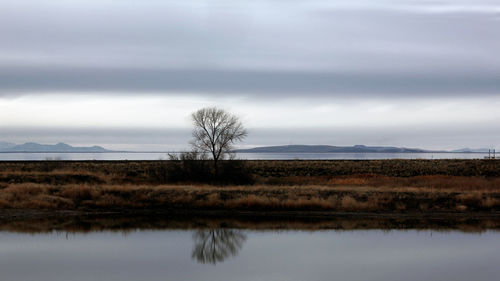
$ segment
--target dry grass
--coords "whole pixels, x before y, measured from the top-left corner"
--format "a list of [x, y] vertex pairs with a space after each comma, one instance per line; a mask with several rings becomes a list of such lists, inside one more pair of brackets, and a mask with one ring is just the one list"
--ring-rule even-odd
[[5, 209], [95, 210], [138, 209], [170, 209], [174, 208], [189, 209], [260, 210], [312, 210], [350, 212], [422, 212], [445, 211], [449, 212], [464, 211], [500, 211], [500, 193], [489, 190], [481, 191], [438, 191], [434, 189], [420, 189], [368, 187], [302, 186], [233, 186], [219, 187], [213, 186], [171, 185], [150, 186], [140, 185], [99, 185], [95, 186], [83, 185], [12, 184], [0, 191], [0, 208]]
[[[412, 186], [433, 185], [445, 188], [451, 187], [475, 188], [479, 186], [489, 185], [494, 188], [499, 186], [500, 180], [500, 161], [487, 160], [338, 160], [308, 161], [292, 160], [257, 160], [243, 162], [258, 184], [309, 185], [313, 184], [318, 185], [389, 185]], [[17, 161], [1, 161], [0, 166], [0, 183], [24, 183], [28, 182], [58, 184], [162, 184], [173, 183], [170, 173], [175, 162], [169, 161]]]
[[437, 160], [427, 160], [421, 159], [413, 160], [391, 159], [389, 160], [266, 160], [248, 161], [248, 164], [256, 175], [264, 178], [305, 177], [323, 177], [361, 175], [382, 175], [390, 177], [410, 177], [434, 175], [457, 176], [465, 176], [500, 177], [500, 161], [490, 160], [443, 159]]
[[340, 161], [247, 161], [256, 183], [250, 186], [219, 186], [178, 184], [169, 184], [165, 173], [168, 169], [169, 161], [74, 161], [0, 162], [0, 209], [20, 209], [24, 208], [57, 210], [118, 209], [161, 209], [180, 208], [258, 210], [312, 210], [354, 212], [425, 212], [446, 211], [455, 212], [500, 211], [500, 161], [466, 160], [394, 160]]
[[397, 177], [373, 174], [359, 175], [355, 175], [328, 177], [318, 177], [310, 176], [296, 177], [298, 176], [285, 177], [278, 180], [274, 179], [271, 183], [277, 185], [314, 185], [341, 186], [364, 187], [362, 186], [389, 188], [403, 187], [408, 188], [423, 188], [439, 190], [467, 191], [482, 190], [491, 190], [493, 191], [500, 190], [500, 177], [460, 176], [434, 175], [407, 177]]

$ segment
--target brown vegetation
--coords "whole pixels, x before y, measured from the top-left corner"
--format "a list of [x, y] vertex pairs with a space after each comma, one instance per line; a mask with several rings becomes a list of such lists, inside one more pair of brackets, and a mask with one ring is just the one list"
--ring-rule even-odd
[[460, 191], [456, 190], [428, 188], [386, 187], [308, 186], [226, 186], [222, 187], [193, 185], [161, 185], [155, 186], [135, 185], [54, 185], [26, 183], [27, 184], [11, 184], [0, 190], [0, 207], [4, 209], [41, 209], [66, 210], [171, 209], [239, 210], [262, 211], [288, 210], [346, 212], [431, 212], [500, 211], [500, 192], [489, 190]]
[[[500, 161], [487, 160], [396, 160], [260, 160], [238, 161], [222, 161], [227, 164], [221, 168], [226, 170], [225, 176], [239, 178], [246, 175], [253, 179], [252, 183], [263, 184], [316, 184], [361, 185], [376, 184], [383, 185], [385, 180], [398, 178], [399, 184], [414, 184], [410, 181], [422, 183], [427, 180], [432, 180], [434, 185], [438, 180], [445, 184], [456, 184], [467, 185], [485, 179], [480, 186], [493, 178], [500, 178]], [[204, 161], [159, 161], [4, 161], [0, 162], [0, 183], [23, 183], [30, 182], [39, 183], [62, 184], [84, 183], [91, 184], [158, 184], [200, 182], [206, 177], [204, 170], [205, 166]], [[451, 177], [458, 177], [455, 183], [449, 181]], [[188, 177], [180, 173], [188, 173]], [[469, 178], [472, 182], [467, 182]]]
[[200, 184], [200, 179], [195, 177], [199, 168], [203, 171], [203, 162], [175, 161], [66, 161], [0, 162], [0, 209], [78, 210], [175, 209], [278, 211], [286, 210], [340, 212], [382, 212], [386, 213], [437, 212], [500, 212], [500, 161], [466, 160], [385, 160], [359, 161], [329, 160], [325, 161], [241, 161], [224, 167], [222, 174], [235, 181], [249, 177], [253, 185], [226, 185], [219, 186]]

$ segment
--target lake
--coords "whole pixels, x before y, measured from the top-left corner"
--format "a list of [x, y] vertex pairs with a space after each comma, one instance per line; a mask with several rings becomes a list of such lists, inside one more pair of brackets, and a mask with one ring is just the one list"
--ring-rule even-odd
[[240, 280], [382, 280], [386, 281], [397, 280], [468, 280], [497, 280], [500, 275], [500, 232], [493, 229], [459, 228], [412, 228], [407, 229], [399, 224], [393, 229], [385, 227], [381, 229], [366, 227], [366, 223], [343, 221], [348, 230], [340, 228], [320, 230], [314, 228], [315, 223], [308, 223], [305, 227], [290, 223], [294, 229], [287, 229], [286, 224], [281, 224], [279, 229], [269, 229], [270, 225], [254, 225], [247, 222], [245, 227], [234, 228], [231, 223], [218, 222], [210, 227], [201, 222], [186, 224], [177, 222], [146, 226], [138, 220], [140, 226], [134, 227], [132, 222], [122, 224], [123, 228], [112, 224], [117, 220], [105, 223], [97, 219], [98, 226], [82, 221], [75, 227], [61, 219], [50, 222], [58, 225], [53, 228], [45, 221], [32, 220], [26, 223], [2, 224], [0, 234], [0, 274], [3, 281], [34, 280], [38, 281], [141, 280]]
[[[281, 160], [292, 159], [315, 160], [321, 159], [325, 160], [332, 159], [364, 160], [377, 159], [482, 159], [489, 154], [486, 153], [239, 153], [236, 157], [240, 159], [257, 160]], [[17, 160], [155, 160], [168, 159], [168, 154], [165, 152], [139, 152], [135, 153], [129, 152], [117, 152], [115, 153], [0, 153], [0, 161]]]

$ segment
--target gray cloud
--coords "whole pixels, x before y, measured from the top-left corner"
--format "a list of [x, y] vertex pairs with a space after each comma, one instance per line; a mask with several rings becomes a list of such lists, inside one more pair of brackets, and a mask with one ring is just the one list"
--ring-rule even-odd
[[[168, 113], [168, 106], [180, 104], [189, 109], [209, 103], [245, 109], [248, 120], [252, 120], [252, 113], [268, 112], [251, 132], [246, 144], [318, 143], [348, 145], [356, 143], [441, 148], [453, 146], [489, 146], [500, 137], [497, 133], [498, 113], [483, 111], [485, 103], [494, 109], [500, 89], [500, 2], [496, 0], [452, 0], [430, 1], [396, 0], [324, 0], [186, 1], [142, 1], [84, 0], [62, 1], [43, 0], [23, 1], [4, 0], [0, 4], [0, 102], [3, 110], [0, 126], [19, 126], [0, 128], [1, 140], [53, 142], [62, 141], [74, 144], [100, 144], [118, 148], [151, 149], [184, 147], [189, 137], [189, 130], [125, 128], [137, 119], [133, 126], [151, 126], [151, 120], [170, 119], [182, 113]], [[306, 118], [314, 126], [329, 118], [348, 121], [352, 129], [330, 128], [263, 129], [270, 126], [291, 127], [293, 120], [280, 117], [302, 107], [315, 116]], [[110, 99], [125, 99], [145, 94], [164, 95], [165, 114], [159, 109], [153, 114], [147, 103], [137, 105], [130, 100], [109, 114], [124, 116], [133, 111], [135, 115], [122, 122], [107, 116]], [[418, 124], [419, 128], [389, 127], [391, 120], [402, 120]], [[124, 128], [56, 128], [75, 122], [80, 126], [120, 126]], [[416, 101], [425, 101], [405, 111], [393, 110], [393, 106], [411, 104]], [[63, 123], [55, 113], [59, 110], [76, 114]], [[78, 102], [87, 98], [92, 108], [80, 110]], [[386, 122], [368, 127], [366, 121], [375, 117]], [[68, 106], [70, 100], [83, 92], [96, 95], [82, 95]], [[28, 116], [32, 108], [43, 117]], [[185, 101], [168, 101], [191, 94]], [[429, 123], [441, 124], [431, 128], [424, 126]], [[59, 100], [61, 93], [71, 98]], [[48, 97], [32, 98], [39, 93]], [[459, 120], [439, 117], [450, 115]], [[468, 112], [456, 114], [457, 108]], [[280, 121], [266, 122], [274, 117]], [[105, 101], [100, 95], [110, 95]], [[489, 124], [476, 124], [486, 120]]]
[[495, 1], [388, 1], [359, 1], [259, 1], [245, 2], [223, 1], [147, 1], [137, 4], [102, 1], [79, 1], [69, 4], [64, 2], [38, 1], [25, 5], [16, 1], [7, 1], [0, 5], [0, 90], [3, 95], [37, 91], [166, 92], [186, 92], [239, 94], [286, 95], [292, 94], [361, 96], [442, 95], [492, 94], [500, 89], [500, 57], [496, 55], [500, 47], [500, 21], [498, 15], [500, 4]]
[[379, 74], [375, 73], [368, 74], [360, 73], [353, 74], [320, 72], [277, 71], [198, 70], [190, 70], [102, 68], [75, 68], [11, 67], [9, 68], [0, 68], [0, 93], [4, 95], [26, 92], [77, 92], [88, 91], [126, 93], [156, 92], [166, 94], [184, 92], [191, 93], [224, 94], [228, 95], [243, 94], [259, 98], [268, 97], [292, 97], [306, 94], [310, 96], [381, 97], [404, 97], [409, 95], [432, 96], [494, 95], [498, 94], [500, 87], [500, 76], [488, 75], [479, 76], [475, 75], [449, 76], [444, 74], [438, 75]]

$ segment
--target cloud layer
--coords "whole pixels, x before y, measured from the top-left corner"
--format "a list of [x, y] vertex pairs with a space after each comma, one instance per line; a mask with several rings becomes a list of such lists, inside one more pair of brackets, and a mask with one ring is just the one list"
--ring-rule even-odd
[[[141, 146], [148, 146], [148, 133], [153, 140], [157, 134], [147, 130], [189, 130], [189, 112], [205, 105], [219, 105], [240, 113], [256, 132], [274, 129], [298, 128], [294, 134], [268, 134], [270, 139], [249, 137], [248, 145], [286, 142], [329, 143], [346, 142], [388, 145], [422, 142], [420, 147], [447, 146], [498, 146], [486, 129], [478, 133], [477, 128], [497, 128], [500, 85], [500, 0], [443, 0], [439, 1], [385, 0], [290, 1], [274, 0], [238, 1], [140, 1], [80, 0], [62, 1], [36, 0], [28, 2], [5, 0], [0, 2], [0, 120], [1, 138], [7, 140], [41, 139], [59, 141], [68, 129], [81, 131], [105, 143], [111, 138]], [[124, 138], [121, 130], [138, 131], [142, 127], [145, 138]], [[179, 134], [175, 141], [171, 138], [164, 139], [173, 146], [185, 142], [185, 133]], [[88, 128], [105, 129], [111, 136], [105, 138]], [[413, 128], [422, 134], [418, 137], [404, 128]], [[322, 135], [336, 135], [340, 138], [321, 138]], [[456, 128], [451, 135], [448, 128]], [[384, 132], [384, 139], [376, 132]]]
[[44, 93], [65, 92], [69, 93], [94, 92], [101, 92], [109, 94], [136, 94], [142, 92], [166, 95], [179, 94], [205, 93], [210, 96], [219, 95], [225, 96], [230, 95], [252, 96], [258, 98], [272, 98], [295, 97], [305, 95], [323, 97], [353, 96], [370, 97], [387, 97], [444, 96], [458, 96], [497, 95], [500, 88], [500, 77], [492, 74], [476, 75], [421, 74], [345, 73], [277, 71], [205, 70], [164, 69], [94, 68], [46, 67], [40, 68], [27, 68], [7, 67], [0, 70], [0, 91], [6, 96], [37, 92]]
[[500, 57], [496, 55], [500, 45], [500, 3], [496, 1], [379, 1], [372, 1], [144, 1], [140, 3], [107, 1], [35, 1], [29, 5], [12, 1], [3, 2], [0, 12], [0, 33], [2, 40], [0, 47], [0, 91], [4, 94], [34, 90], [47, 91], [154, 91], [163, 93], [200, 91], [245, 94], [265, 92], [274, 93], [354, 93], [400, 95], [429, 94], [458, 95], [496, 92], [500, 84]]

